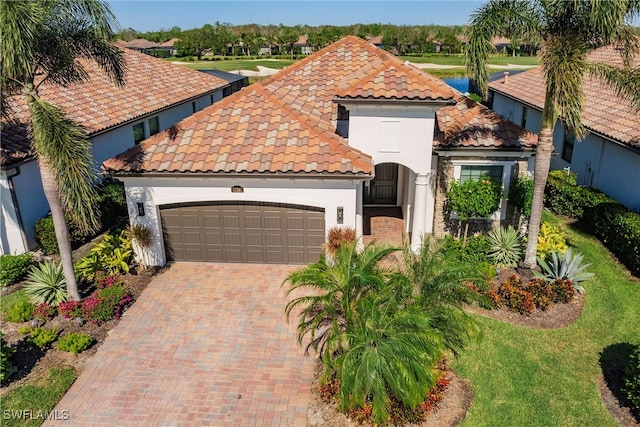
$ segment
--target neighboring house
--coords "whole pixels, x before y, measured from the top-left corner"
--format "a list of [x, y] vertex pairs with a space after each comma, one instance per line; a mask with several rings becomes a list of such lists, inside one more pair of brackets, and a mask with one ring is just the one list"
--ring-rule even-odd
[[161, 43], [152, 42], [145, 39], [134, 39], [128, 42], [124, 42], [123, 46], [135, 51], [149, 55], [166, 57], [175, 56], [177, 53], [177, 49], [174, 44], [180, 40], [177, 38], [173, 38], [165, 42]]
[[199, 70], [199, 71], [224, 80], [228, 82], [228, 86], [223, 89], [223, 96], [225, 97], [230, 95], [240, 90], [244, 87], [249, 86], [249, 78], [238, 74], [227, 72], [219, 70]]
[[382, 48], [383, 42], [383, 36], [381, 35], [377, 35], [379, 36], [368, 36], [366, 40], [375, 47]]
[[[586, 76], [584, 90], [586, 96], [582, 122], [589, 132], [583, 141], [577, 141], [567, 129], [560, 118], [554, 132], [555, 155], [552, 159], [551, 169], [568, 169], [577, 174], [578, 184], [597, 188], [635, 212], [640, 212], [640, 190], [637, 185], [640, 181], [640, 116], [630, 107], [628, 103], [617, 96], [615, 91], [604, 85], [594, 78]], [[489, 84], [493, 110], [533, 132], [538, 132], [541, 121], [541, 112], [544, 104], [545, 84], [544, 77], [539, 67], [513, 76], [508, 75], [501, 80], [495, 81]], [[590, 60], [613, 65], [623, 65], [619, 53], [612, 45], [595, 50], [591, 53]], [[634, 67], [640, 66], [640, 55], [634, 58]]]
[[312, 49], [310, 45], [309, 47], [308, 41], [308, 37], [305, 35], [301, 35], [298, 39], [294, 44], [293, 46], [295, 51], [299, 50], [302, 55], [308, 55], [312, 53]]
[[[300, 263], [317, 261], [327, 231], [334, 226], [353, 227], [360, 237], [363, 233], [363, 213], [371, 206], [399, 206], [413, 247], [418, 248], [425, 233], [444, 234], [452, 223], [445, 209], [447, 188], [453, 178], [470, 179], [486, 173], [501, 181], [506, 190], [510, 181], [527, 170], [537, 137], [450, 88], [442, 81], [355, 36], [348, 36], [265, 79], [180, 122], [177, 133], [163, 132], [103, 163], [105, 173], [124, 181], [131, 222], [146, 225], [153, 231], [154, 245], [146, 255], [149, 265], [163, 265], [168, 259], [234, 262]], [[505, 201], [492, 222], [509, 219]]]
[[[223, 91], [231, 85], [228, 81], [123, 48], [127, 67], [126, 86], [120, 88], [114, 85], [94, 63], [84, 61], [84, 65], [89, 75], [89, 81], [62, 87], [45, 83], [39, 89], [42, 98], [64, 109], [70, 118], [83, 126], [91, 139], [95, 164], [97, 171], [103, 161], [133, 146], [178, 122], [186, 117], [223, 98]], [[0, 149], [0, 177], [2, 208], [0, 231], [0, 247], [2, 254], [22, 253], [35, 247], [34, 226], [36, 220], [46, 215], [50, 210], [42, 189], [37, 161], [28, 134], [28, 116], [27, 107], [22, 96], [7, 100], [14, 114], [14, 121], [2, 123], [2, 145]]]

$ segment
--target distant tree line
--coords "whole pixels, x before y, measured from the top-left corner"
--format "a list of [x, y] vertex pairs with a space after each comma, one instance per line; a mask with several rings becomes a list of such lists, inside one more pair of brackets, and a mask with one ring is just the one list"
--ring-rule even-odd
[[424, 25], [420, 26], [402, 26], [387, 24], [357, 24], [346, 26], [333, 26], [329, 25], [315, 26], [299, 25], [295, 26], [250, 24], [246, 25], [234, 25], [227, 23], [216, 22], [212, 24], [206, 24], [200, 28], [184, 30], [178, 27], [143, 33], [130, 28], [121, 30], [118, 34], [119, 38], [125, 41], [141, 38], [160, 43], [177, 37], [181, 40], [176, 46], [179, 50], [179, 55], [202, 57], [206, 51], [215, 55], [257, 55], [260, 50], [285, 54], [294, 54], [299, 36], [307, 36], [307, 45], [315, 51], [347, 35], [356, 35], [362, 38], [381, 37], [382, 47], [399, 55], [421, 54], [440, 51], [448, 53], [462, 53], [465, 26]]

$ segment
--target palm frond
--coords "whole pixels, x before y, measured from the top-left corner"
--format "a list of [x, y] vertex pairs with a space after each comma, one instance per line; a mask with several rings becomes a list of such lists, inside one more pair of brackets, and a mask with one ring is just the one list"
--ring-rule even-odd
[[45, 9], [41, 3], [34, 1], [12, 1], [10, 2], [3, 2], [0, 8], [0, 26], [3, 30], [0, 39], [0, 48], [2, 55], [0, 60], [3, 78], [12, 79], [22, 81], [24, 76], [33, 75], [33, 69], [35, 57], [33, 48], [46, 13]]
[[527, 39], [535, 38], [539, 34], [540, 20], [540, 13], [533, 2], [522, 0], [490, 0], [471, 15], [470, 25], [467, 31], [468, 41], [466, 58], [467, 70], [470, 77], [475, 80], [481, 95], [486, 98], [488, 91], [488, 74], [487, 65], [489, 56], [494, 50], [492, 41], [494, 37], [499, 36], [513, 37]]
[[33, 102], [29, 102], [29, 108], [32, 120], [32, 129], [34, 146], [41, 162], [46, 162], [54, 173], [63, 206], [82, 231], [93, 231], [99, 226], [99, 222], [95, 206], [96, 195], [93, 183], [96, 179], [91, 152], [91, 146], [85, 131], [77, 124], [68, 118], [64, 111], [34, 96]]

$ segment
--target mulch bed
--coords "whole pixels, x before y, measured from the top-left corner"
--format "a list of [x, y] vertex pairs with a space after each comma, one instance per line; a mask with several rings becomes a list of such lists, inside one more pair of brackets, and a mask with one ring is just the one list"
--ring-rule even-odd
[[[1, 320], [0, 328], [8, 345], [18, 349], [10, 358], [11, 362], [18, 370], [1, 384], [0, 397], [5, 395], [33, 379], [42, 375], [51, 368], [69, 366], [73, 366], [77, 371], [81, 371], [84, 365], [91, 359], [110, 332], [118, 323], [120, 319], [113, 319], [100, 325], [89, 322], [79, 325], [73, 320], [65, 319], [59, 315], [42, 325], [48, 329], [56, 327], [60, 336], [72, 332], [79, 332], [93, 337], [96, 341], [90, 348], [76, 356], [71, 353], [57, 350], [55, 341], [49, 349], [41, 349], [28, 343], [26, 337], [19, 333], [18, 330], [29, 323], [12, 323]], [[128, 274], [121, 277], [136, 301], [153, 277], [156, 272], [151, 270], [147, 273], [136, 275]]]
[[[451, 382], [444, 392], [444, 396], [437, 406], [436, 410], [430, 414], [428, 419], [421, 425], [425, 426], [446, 427], [456, 426], [464, 419], [471, 404], [473, 394], [469, 382], [460, 378], [451, 371], [447, 374]], [[312, 427], [353, 427], [358, 425], [337, 410], [335, 405], [324, 401], [319, 392], [319, 380], [323, 367], [322, 362], [317, 359], [314, 374], [314, 379], [308, 413], [308, 419], [307, 426]]]

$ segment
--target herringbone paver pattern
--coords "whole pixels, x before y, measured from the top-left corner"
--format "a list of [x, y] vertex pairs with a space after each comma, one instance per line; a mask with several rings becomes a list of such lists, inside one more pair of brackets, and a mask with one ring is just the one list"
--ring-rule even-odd
[[295, 321], [289, 326], [284, 315], [285, 293], [280, 284], [296, 266], [200, 263], [177, 263], [166, 272], [154, 279], [107, 339], [72, 387], [55, 408], [59, 411], [67, 410], [71, 420], [61, 421], [61, 425], [102, 426], [305, 426], [313, 372], [313, 361], [295, 344]]

